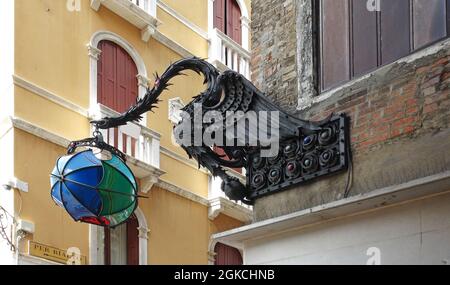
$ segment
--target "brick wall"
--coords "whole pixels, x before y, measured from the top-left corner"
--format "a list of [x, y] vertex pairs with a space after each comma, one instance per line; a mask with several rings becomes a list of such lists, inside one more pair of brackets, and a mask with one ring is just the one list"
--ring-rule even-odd
[[[307, 41], [311, 40], [304, 31], [297, 32], [299, 23], [306, 23], [309, 17], [307, 13], [297, 18], [300, 6], [309, 4], [308, 0], [289, 1], [276, 1], [252, 0], [252, 41], [253, 51], [252, 60], [253, 82], [273, 101], [281, 107], [301, 118], [311, 120], [320, 120], [332, 113], [346, 112], [351, 118], [351, 133], [353, 160], [353, 171], [350, 196], [361, 194], [450, 170], [450, 40], [445, 40], [431, 47], [379, 69], [364, 77], [355, 80], [327, 93], [317, 95], [310, 89], [301, 87], [312, 82], [303, 82], [305, 65], [311, 66], [312, 55], [305, 55], [309, 48], [298, 44], [300, 39]], [[348, 173], [342, 173], [319, 181], [257, 200], [254, 209], [255, 220], [258, 221], [286, 214], [342, 199], [349, 179]], [[297, 110], [297, 102], [308, 102], [301, 110]]]
[[281, 0], [266, 0], [260, 1], [252, 2], [252, 20], [251, 24], [252, 34], [252, 57], [251, 61], [252, 71], [252, 82], [271, 99], [279, 105], [288, 110], [294, 111], [297, 105], [297, 75], [296, 52], [296, 32], [293, 28], [296, 24], [296, 8], [295, 1], [291, 0], [279, 1]]

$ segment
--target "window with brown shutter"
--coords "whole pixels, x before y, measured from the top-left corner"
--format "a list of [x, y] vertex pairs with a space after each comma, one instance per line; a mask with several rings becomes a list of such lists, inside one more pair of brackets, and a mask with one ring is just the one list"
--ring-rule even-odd
[[214, 265], [243, 265], [243, 262], [241, 254], [238, 249], [231, 247], [221, 243], [217, 243], [214, 250], [216, 254], [215, 257], [215, 261]]
[[325, 91], [372, 71], [381, 66], [392, 62], [438, 41], [450, 36], [450, 0], [380, 0], [381, 11], [371, 11], [367, 9], [368, 0], [315, 0], [315, 5], [318, 30], [317, 46], [318, 72], [320, 91]]
[[104, 228], [104, 265], [139, 265], [139, 235], [138, 226], [139, 228], [138, 220], [134, 214], [127, 222], [113, 229], [108, 228]]
[[242, 42], [242, 29], [241, 16], [242, 16], [240, 8], [236, 0], [214, 0], [214, 28], [218, 29], [235, 41], [236, 43], [241, 44]]
[[98, 91], [98, 102], [116, 111], [121, 112], [125, 111], [136, 102], [138, 94], [137, 68], [135, 63], [129, 54], [121, 47], [114, 42], [106, 41], [101, 41], [98, 47], [102, 52], [98, 64]]

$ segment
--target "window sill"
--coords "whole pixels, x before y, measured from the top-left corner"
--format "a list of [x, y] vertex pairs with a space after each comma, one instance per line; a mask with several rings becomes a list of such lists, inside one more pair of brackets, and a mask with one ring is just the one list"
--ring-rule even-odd
[[161, 23], [156, 17], [156, 0], [149, 0], [148, 3], [148, 11], [147, 11], [133, 3], [132, 1], [128, 0], [92, 0], [90, 5], [93, 10], [98, 11], [101, 5], [105, 6], [107, 8], [141, 30], [141, 39], [146, 43], [156, 32], [157, 28]]
[[437, 43], [400, 59], [377, 69], [369, 73], [326, 91], [316, 96], [309, 95], [300, 97], [297, 109], [299, 111], [303, 111], [308, 109], [314, 105], [325, 101], [331, 98], [343, 96], [351, 91], [359, 88], [359, 87], [371, 85], [371, 82], [377, 83], [377, 78], [383, 78], [392, 69], [399, 64], [407, 63], [411, 63], [425, 57], [430, 56], [439, 52], [450, 48], [450, 37]]

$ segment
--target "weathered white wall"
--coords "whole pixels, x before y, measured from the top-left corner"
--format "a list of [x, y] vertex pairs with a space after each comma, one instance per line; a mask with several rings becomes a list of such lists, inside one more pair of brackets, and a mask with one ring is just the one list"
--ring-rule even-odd
[[365, 265], [369, 259], [374, 260], [373, 253], [367, 256], [367, 251], [374, 247], [380, 249], [380, 258], [381, 264], [445, 264], [450, 261], [450, 193], [438, 196], [379, 210], [364, 214], [330, 222], [296, 231], [274, 236], [261, 240], [245, 242], [244, 264], [354, 264]]

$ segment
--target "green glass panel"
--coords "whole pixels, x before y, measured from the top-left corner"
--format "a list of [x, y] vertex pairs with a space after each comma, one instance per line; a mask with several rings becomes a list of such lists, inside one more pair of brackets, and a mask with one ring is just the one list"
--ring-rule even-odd
[[112, 227], [116, 226], [122, 223], [128, 219], [133, 213], [135, 209], [136, 205], [136, 202], [135, 202], [128, 208], [123, 211], [119, 212], [119, 213], [108, 216], [105, 217], [109, 220], [110, 220], [111, 224], [109, 225]]
[[[105, 203], [104, 203], [101, 215], [110, 215], [116, 213], [125, 209], [129, 207], [135, 200], [135, 189], [127, 178], [123, 174], [113, 167], [106, 163], [104, 163], [104, 176], [98, 188], [101, 192]], [[108, 196], [105, 200], [103, 196]], [[109, 201], [109, 205], [107, 205]]]
[[103, 160], [104, 165], [106, 163], [119, 171], [127, 177], [135, 189], [137, 190], [137, 185], [136, 180], [133, 174], [128, 167], [121, 159], [116, 156], [113, 155], [111, 159], [112, 160], [104, 161]]

